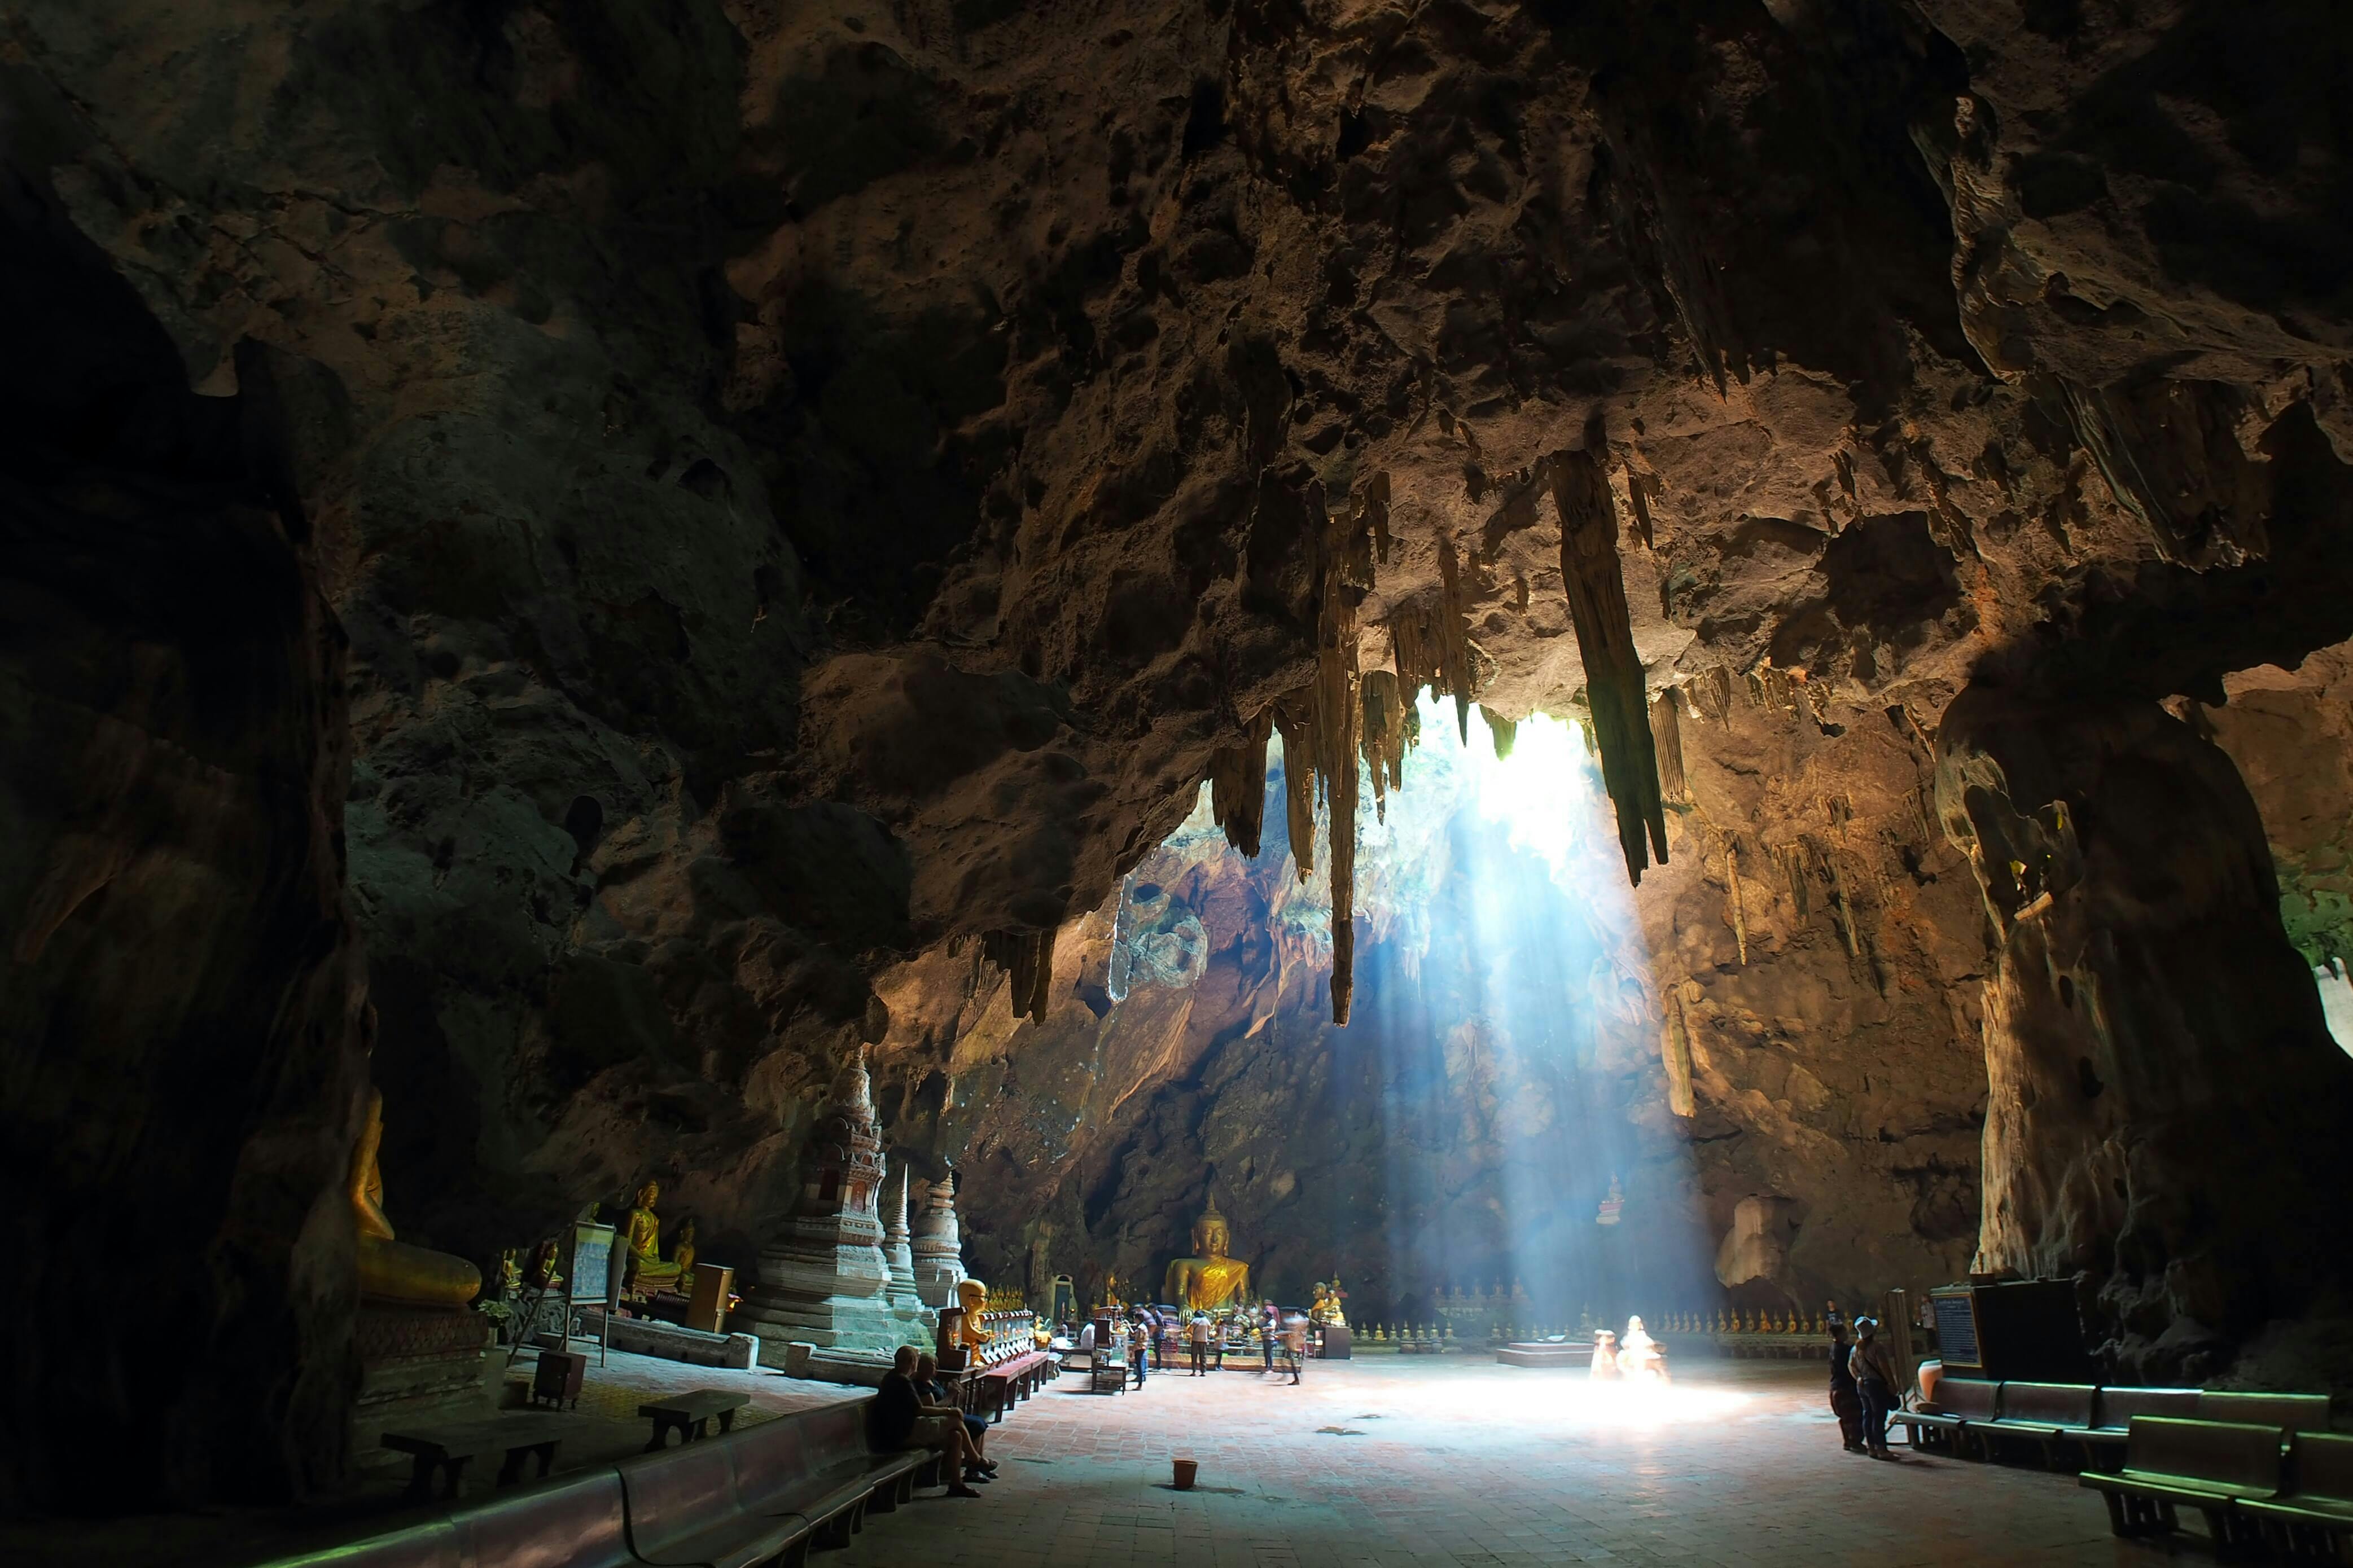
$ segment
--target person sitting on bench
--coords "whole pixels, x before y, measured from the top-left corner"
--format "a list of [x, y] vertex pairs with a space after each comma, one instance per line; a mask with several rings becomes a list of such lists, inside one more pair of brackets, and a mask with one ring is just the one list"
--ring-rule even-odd
[[892, 1372], [886, 1373], [875, 1395], [873, 1413], [873, 1439], [883, 1451], [936, 1450], [941, 1454], [949, 1497], [976, 1498], [981, 1494], [968, 1483], [981, 1475], [964, 1426], [952, 1412], [927, 1411], [913, 1380], [920, 1354], [914, 1346], [902, 1346], [895, 1352]]
[[918, 1394], [927, 1414], [944, 1412], [959, 1415], [982, 1476], [994, 1478], [999, 1468], [996, 1462], [986, 1460], [985, 1439], [989, 1426], [986, 1420], [959, 1409], [950, 1396], [945, 1384], [939, 1379], [936, 1358], [929, 1354], [919, 1354], [913, 1379]]

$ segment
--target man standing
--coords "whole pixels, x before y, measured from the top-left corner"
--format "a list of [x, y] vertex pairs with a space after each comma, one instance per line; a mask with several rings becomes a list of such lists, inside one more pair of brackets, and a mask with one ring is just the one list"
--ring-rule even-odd
[[1273, 1300], [1268, 1299], [1263, 1301], [1259, 1313], [1259, 1328], [1262, 1342], [1263, 1360], [1262, 1375], [1273, 1372], [1276, 1340], [1281, 1329], [1281, 1316]]
[[1843, 1448], [1850, 1453], [1864, 1452], [1862, 1407], [1856, 1381], [1850, 1365], [1851, 1348], [1844, 1319], [1833, 1302], [1828, 1309], [1825, 1319], [1831, 1343], [1830, 1358], [1829, 1403], [1841, 1428]]
[[1139, 1390], [1145, 1385], [1150, 1342], [1150, 1331], [1145, 1319], [1140, 1316], [1133, 1323], [1129, 1338], [1135, 1385]]
[[1862, 1408], [1863, 1435], [1871, 1458], [1893, 1459], [1886, 1443], [1885, 1427], [1894, 1405], [1894, 1390], [1898, 1377], [1889, 1343], [1879, 1336], [1877, 1320], [1865, 1315], [1855, 1320], [1856, 1344], [1850, 1357], [1850, 1366], [1857, 1384]]
[[1309, 1324], [1304, 1315], [1294, 1315], [1282, 1324], [1285, 1352], [1289, 1360], [1293, 1385], [1300, 1384]]
[[1207, 1370], [1207, 1360], [1209, 1329], [1208, 1314], [1197, 1308], [1188, 1325], [1192, 1376], [1204, 1375]]

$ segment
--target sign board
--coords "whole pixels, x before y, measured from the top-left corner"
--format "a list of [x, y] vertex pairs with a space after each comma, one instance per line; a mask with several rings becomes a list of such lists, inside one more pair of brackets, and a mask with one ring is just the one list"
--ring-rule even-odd
[[566, 1275], [566, 1333], [573, 1310], [581, 1303], [595, 1303], [600, 1307], [600, 1366], [605, 1363], [612, 1315], [617, 1308], [620, 1280], [615, 1252], [616, 1231], [614, 1226], [583, 1222], [575, 1225], [571, 1260]]
[[1977, 1327], [1974, 1297], [1970, 1291], [1961, 1290], [1937, 1290], [1931, 1294], [1940, 1357], [1947, 1370], [1958, 1374], [1970, 1374], [1982, 1366]]

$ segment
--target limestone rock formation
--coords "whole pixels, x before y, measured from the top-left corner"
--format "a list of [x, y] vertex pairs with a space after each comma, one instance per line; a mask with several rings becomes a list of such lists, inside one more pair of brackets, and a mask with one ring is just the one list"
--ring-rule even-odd
[[[242, 833], [189, 852], [220, 875], [209, 966], [160, 963], [213, 1013], [131, 986], [142, 1019], [238, 1019], [237, 1112], [205, 1131], [190, 1235], [269, 1237], [250, 1273], [202, 1288], [324, 1336], [255, 1362], [232, 1327], [191, 1379], [268, 1389], [271, 1485], [292, 1484], [332, 1354], [332, 1241], [237, 1206], [264, 1187], [290, 1210], [349, 1135], [350, 920], [362, 938], [404, 1231], [481, 1260], [652, 1170], [703, 1220], [704, 1255], [745, 1268], [788, 1216], [834, 1062], [871, 1045], [881, 1130], [928, 1169], [960, 1162], [976, 1262], [1009, 1279], [1044, 1229], [1089, 1265], [1162, 1247], [1204, 1162], [1234, 1180], [1237, 1234], [1286, 1246], [1278, 1187], [1352, 1195], [1293, 1235], [1303, 1250], [1374, 1247], [1382, 1108], [1482, 1105], [1468, 1012], [1390, 1070], [1335, 1029], [1406, 978], [1357, 841], [1381, 826], [1423, 685], [1501, 723], [1569, 714], [1598, 742], [1650, 974], [1616, 1019], [1580, 1026], [1616, 1072], [1598, 1116], [1694, 1173], [1687, 1191], [1629, 1184], [1628, 1215], [1675, 1213], [1710, 1257], [1750, 1194], [1796, 1203], [1795, 1288], [1930, 1281], [1967, 1264], [1988, 1090], [1978, 983], [2012, 961], [1936, 822], [1929, 734], [1970, 680], [2064, 706], [2198, 701], [2230, 746], [2232, 679], [2353, 637], [2353, 253], [2342, 5], [1770, 0], [1767, 5], [992, 4], [765, 0], [267, 7], [20, 0], [0, 47], [9, 185], [77, 259], [26, 285], [40, 320], [10, 447], [142, 479], [104, 517], [237, 517], [190, 573], [121, 550], [114, 581], [232, 582], [149, 640], [105, 608], [11, 622], [25, 690], [118, 720], [151, 675], [165, 709], [211, 689], [140, 669], [75, 697], [76, 647], [237, 644], [238, 736], [202, 788], [252, 777]], [[1209, 781], [1214, 821], [1243, 848], [1266, 837], [1268, 740], [1282, 743], [1288, 888], [1232, 872], [1145, 873]], [[20, 858], [116, 841], [91, 779], [37, 746], [7, 819]], [[1428, 1137], [1417, 1226], [1483, 1204], [1459, 1116]], [[2342, 826], [2310, 820], [2273, 843], [2317, 942]], [[1261, 1142], [1352, 1084], [1312, 1180]], [[2253, 1319], [2184, 1288], [2145, 1298], [2232, 1341]], [[1112, 934], [1134, 885], [1182, 889], [1134, 944]], [[288, 461], [256, 488], [246, 415], [290, 429]], [[119, 1149], [148, 1126], [137, 1109], [74, 1111]], [[45, 871], [25, 870], [0, 921], [34, 930]], [[2198, 828], [2212, 856], [2251, 854], [2244, 819]], [[9, 1016], [52, 994], [31, 970], [6, 981]], [[1152, 976], [1112, 1005], [1113, 949]]]

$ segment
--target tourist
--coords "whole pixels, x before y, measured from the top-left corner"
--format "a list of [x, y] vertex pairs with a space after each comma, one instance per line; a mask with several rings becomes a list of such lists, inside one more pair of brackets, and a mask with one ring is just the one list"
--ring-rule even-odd
[[1850, 1355], [1850, 1367], [1856, 1383], [1862, 1407], [1863, 1435], [1871, 1457], [1886, 1460], [1893, 1458], [1886, 1442], [1886, 1424], [1894, 1407], [1894, 1390], [1900, 1379], [1890, 1345], [1879, 1336], [1877, 1320], [1865, 1315], [1855, 1320], [1856, 1342]]
[[1281, 1315], [1273, 1300], [1268, 1298], [1263, 1302], [1259, 1314], [1259, 1328], [1262, 1342], [1263, 1363], [1262, 1374], [1273, 1373], [1276, 1343], [1281, 1326]]
[[892, 1371], [885, 1375], [873, 1399], [872, 1432], [877, 1447], [884, 1452], [930, 1449], [939, 1452], [949, 1497], [977, 1498], [981, 1495], [970, 1482], [986, 1478], [960, 1420], [953, 1419], [953, 1413], [927, 1409], [913, 1380], [920, 1360], [915, 1346], [901, 1346], [894, 1355]]
[[1191, 1364], [1191, 1374], [1197, 1377], [1206, 1374], [1209, 1324], [1206, 1311], [1197, 1309], [1192, 1316], [1188, 1328]]
[[1216, 1370], [1222, 1373], [1233, 1324], [1229, 1316], [1221, 1314], [1215, 1321]]
[[940, 1379], [935, 1357], [920, 1353], [913, 1377], [914, 1385], [926, 1411], [953, 1413], [960, 1418], [967, 1438], [985, 1479], [997, 1474], [998, 1465], [986, 1459], [985, 1444], [988, 1425], [984, 1419], [962, 1410], [952, 1397], [944, 1382]]
[[1855, 1377], [1850, 1364], [1851, 1347], [1843, 1317], [1833, 1303], [1828, 1310], [1825, 1319], [1831, 1339], [1829, 1403], [1841, 1429], [1843, 1448], [1850, 1453], [1864, 1453], [1863, 1412]]
[[1283, 1325], [1284, 1349], [1289, 1361], [1293, 1385], [1301, 1384], [1309, 1321], [1303, 1316], [1294, 1314]]
[[1130, 1342], [1135, 1387], [1141, 1389], [1145, 1383], [1150, 1339], [1150, 1330], [1144, 1317], [1138, 1316], [1133, 1324], [1130, 1335]]

